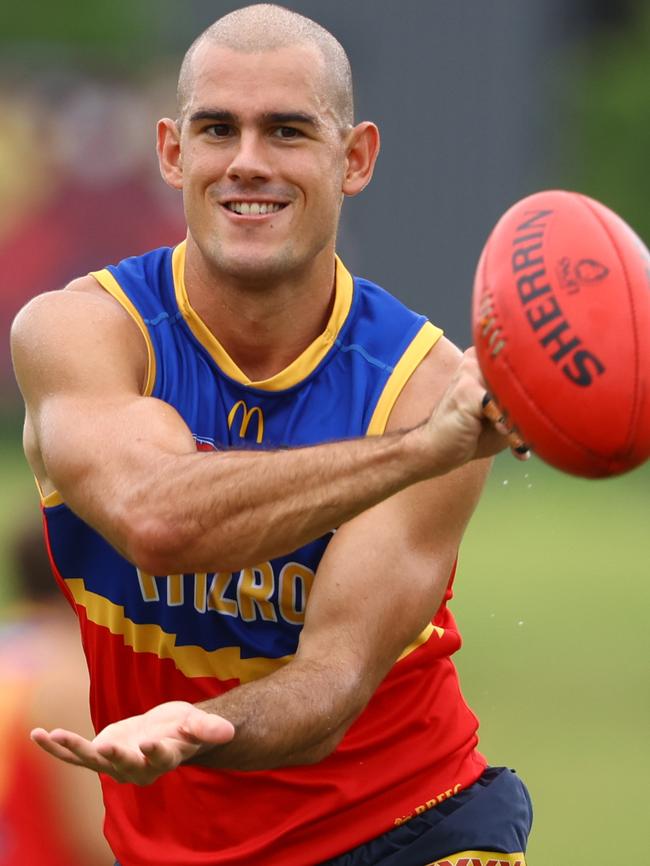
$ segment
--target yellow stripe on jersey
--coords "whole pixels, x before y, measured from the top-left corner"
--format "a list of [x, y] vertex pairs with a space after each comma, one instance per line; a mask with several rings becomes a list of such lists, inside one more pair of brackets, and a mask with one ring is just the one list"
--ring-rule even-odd
[[415, 370], [444, 332], [429, 322], [426, 321], [396, 365], [385, 385], [374, 411], [367, 430], [367, 435], [380, 435], [384, 433], [391, 412], [401, 392]]
[[105, 269], [90, 273], [105, 290], [118, 301], [134, 320], [144, 337], [147, 349], [147, 373], [143, 396], [150, 396], [153, 390], [156, 374], [156, 360], [151, 338], [143, 318], [139, 312], [109, 270]]
[[172, 660], [178, 670], [187, 677], [212, 677], [222, 680], [236, 679], [243, 683], [253, 681], [269, 674], [285, 665], [293, 656], [286, 656], [275, 659], [261, 657], [242, 659], [239, 647], [230, 647], [209, 651], [197, 646], [177, 646], [175, 634], [166, 633], [158, 624], [136, 624], [125, 615], [123, 606], [115, 604], [102, 596], [87, 590], [82, 578], [70, 578], [65, 581], [77, 604], [85, 608], [88, 619], [96, 625], [106, 627], [113, 634], [122, 636], [126, 645], [135, 651], [152, 653], [159, 658]]
[[[212, 677], [222, 680], [236, 679], [243, 683], [253, 681], [278, 670], [292, 659], [294, 655], [287, 655], [276, 659], [261, 657], [242, 659], [239, 647], [228, 647], [210, 651], [195, 645], [176, 645], [176, 634], [166, 632], [157, 624], [138, 624], [126, 616], [123, 607], [96, 593], [87, 590], [83, 578], [69, 578], [64, 580], [77, 604], [85, 609], [88, 620], [96, 625], [108, 628], [112, 634], [122, 636], [126, 645], [135, 651], [152, 653], [161, 659], [167, 658], [173, 661], [177, 669], [187, 677]], [[421, 633], [401, 654], [398, 661], [404, 658], [427, 641], [434, 633], [440, 639], [445, 632], [442, 628], [429, 624]]]
[[239, 368], [190, 304], [184, 278], [186, 241], [175, 247], [172, 258], [172, 267], [176, 297], [179, 308], [193, 334], [208, 351], [222, 371], [239, 383], [268, 391], [278, 391], [292, 387], [306, 378], [319, 364], [333, 345], [349, 313], [353, 296], [353, 279], [339, 258], [336, 258], [336, 285], [334, 305], [325, 330], [307, 347], [303, 353], [284, 369], [268, 379], [253, 381]]
[[471, 850], [473, 851], [465, 851], [452, 854], [428, 864], [425, 866], [526, 866], [525, 857], [522, 852], [512, 853], [507, 853]]

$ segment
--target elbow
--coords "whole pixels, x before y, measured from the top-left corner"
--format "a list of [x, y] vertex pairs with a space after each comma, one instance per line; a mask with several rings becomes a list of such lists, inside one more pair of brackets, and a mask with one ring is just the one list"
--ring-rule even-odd
[[342, 740], [351, 722], [340, 727], [336, 732], [327, 735], [319, 742], [303, 750], [300, 756], [299, 764], [310, 765], [319, 763], [334, 753], [336, 749]]
[[124, 538], [123, 551], [127, 559], [143, 572], [154, 575], [162, 575], [177, 573], [175, 567], [177, 556], [177, 542], [178, 536], [173, 533], [165, 521], [149, 514], [141, 516], [131, 513], [123, 522], [122, 538]]
[[153, 575], [165, 575], [207, 570], [200, 560], [201, 550], [199, 533], [192, 527], [175, 520], [171, 520], [163, 514], [152, 513], [138, 514], [136, 509], [130, 509], [122, 518], [122, 536], [124, 540], [122, 550], [127, 559], [143, 572]]
[[177, 517], [149, 512], [141, 516], [134, 515], [132, 511], [123, 521], [123, 537], [125, 541], [122, 549], [127, 559], [144, 572], [155, 575], [201, 572], [232, 572], [252, 564], [257, 560], [237, 551], [231, 540], [215, 526], [208, 529], [195, 521], [182, 520]]

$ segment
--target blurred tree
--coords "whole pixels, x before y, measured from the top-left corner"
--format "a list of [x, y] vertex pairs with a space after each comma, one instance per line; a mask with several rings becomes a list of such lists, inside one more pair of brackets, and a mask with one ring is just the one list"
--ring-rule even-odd
[[155, 15], [148, 14], [155, 10], [147, 4], [130, 0], [115, 0], [82, 4], [69, 0], [64, 0], [51, 4], [36, 0], [24, 0], [24, 2], [7, 4], [3, 10], [0, 34], [0, 52], [5, 62], [31, 55], [37, 56], [43, 49], [46, 58], [66, 51], [81, 58], [110, 61], [121, 60], [147, 60], [156, 49], [155, 40], [150, 38], [151, 31], [155, 26]]
[[[599, 199], [621, 214], [649, 244], [650, 240], [650, 212], [647, 204], [650, 199], [650, 174], [648, 170], [648, 156], [650, 152], [650, 5], [646, 3], [625, 4], [627, 15], [611, 19], [619, 25], [613, 31], [609, 26], [597, 27], [582, 48], [582, 69], [569, 93], [570, 107], [575, 119], [572, 148], [566, 167], [571, 186]], [[612, 5], [599, 2], [597, 6], [602, 7], [599, 22], [606, 24], [605, 6]]]

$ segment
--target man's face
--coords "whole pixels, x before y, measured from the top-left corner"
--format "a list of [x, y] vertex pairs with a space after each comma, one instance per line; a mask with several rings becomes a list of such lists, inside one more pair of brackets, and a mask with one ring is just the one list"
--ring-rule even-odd
[[195, 53], [193, 85], [182, 119], [180, 146], [181, 183], [189, 232], [211, 269], [244, 279], [277, 277], [307, 266], [321, 250], [334, 246], [346, 166], [346, 138], [334, 110], [323, 71], [323, 58], [314, 46], [298, 45], [252, 54], [204, 43]]

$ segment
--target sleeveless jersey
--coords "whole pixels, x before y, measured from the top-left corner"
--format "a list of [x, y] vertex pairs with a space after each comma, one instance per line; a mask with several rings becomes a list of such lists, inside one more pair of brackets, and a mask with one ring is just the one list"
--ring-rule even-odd
[[[486, 764], [476, 749], [477, 720], [463, 700], [450, 656], [460, 647], [460, 636], [446, 603], [451, 596], [451, 574], [446, 598], [431, 624], [404, 652], [333, 754], [318, 764], [252, 772], [220, 771], [185, 765], [144, 788], [103, 779], [107, 838], [122, 866], [251, 866], [310, 866], [362, 843], [475, 782]], [[98, 281], [133, 317], [148, 343], [149, 368], [145, 393], [174, 405], [192, 432], [198, 449], [283, 448], [382, 433], [393, 405], [409, 377], [442, 333], [372, 282], [352, 277], [337, 259], [335, 300], [326, 329], [290, 366], [268, 380], [252, 382], [240, 371], [191, 306], [184, 284], [184, 242], [174, 249], [158, 249], [93, 274]], [[51, 554], [57, 575], [78, 616], [91, 675], [91, 709], [96, 729], [169, 700], [202, 701], [272, 672], [290, 661], [296, 649], [312, 582], [332, 532], [288, 554], [233, 573], [150, 575], [136, 569], [72, 512], [55, 492], [43, 501]]]

